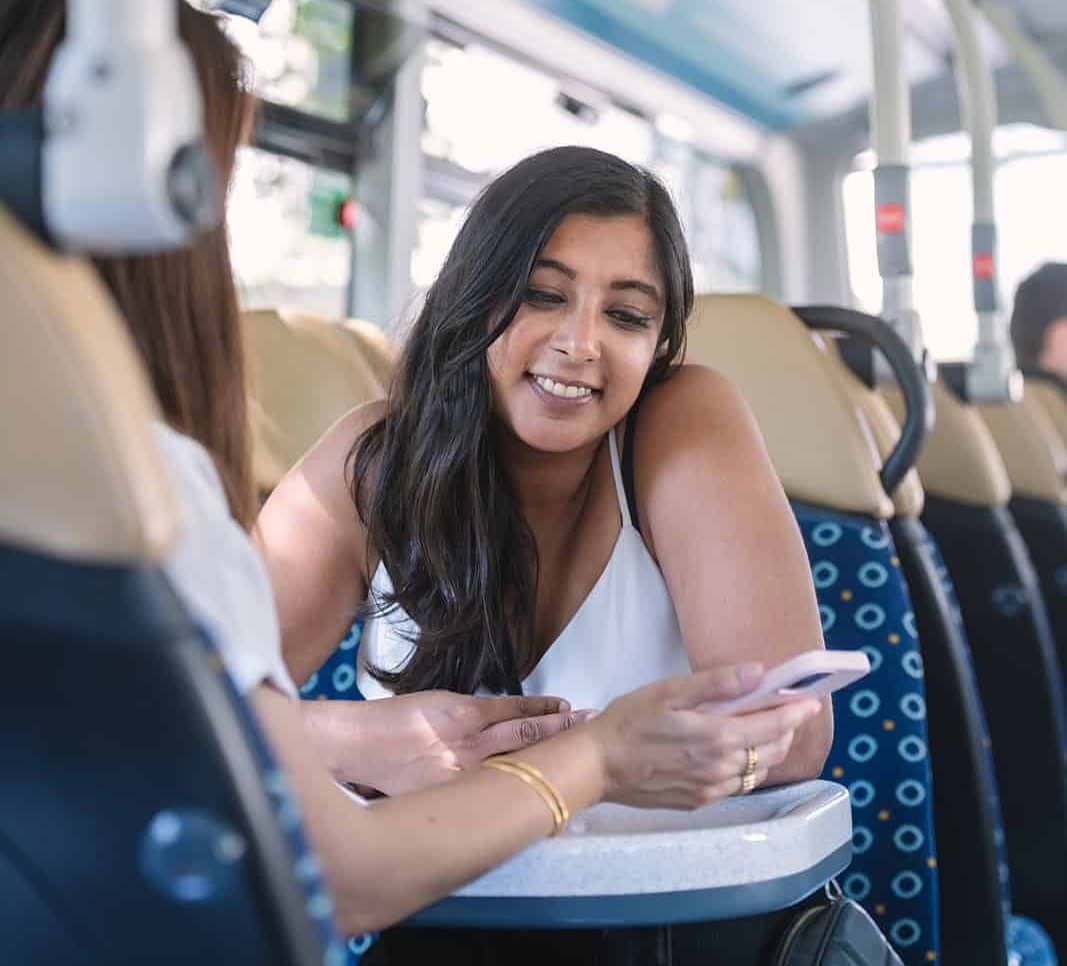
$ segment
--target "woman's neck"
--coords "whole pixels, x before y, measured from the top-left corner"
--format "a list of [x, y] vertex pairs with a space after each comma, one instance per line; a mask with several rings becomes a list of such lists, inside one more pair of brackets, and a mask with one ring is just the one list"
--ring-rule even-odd
[[517, 500], [529, 522], [533, 523], [533, 518], [554, 516], [560, 513], [580, 509], [588, 493], [590, 477], [604, 439], [595, 440], [580, 449], [563, 453], [548, 453], [533, 449], [516, 437], [509, 429], [496, 425], [496, 440], [498, 456], [511, 482]]

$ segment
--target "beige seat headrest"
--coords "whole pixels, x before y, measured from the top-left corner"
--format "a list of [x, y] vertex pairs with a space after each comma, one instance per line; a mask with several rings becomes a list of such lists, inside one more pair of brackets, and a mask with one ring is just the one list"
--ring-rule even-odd
[[[916, 466], [927, 495], [974, 505], [989, 506], [1005, 505], [1011, 497], [1011, 485], [1002, 459], [992, 436], [975, 407], [965, 404], [940, 380], [931, 387], [935, 411], [935, 424], [920, 453]], [[883, 393], [897, 419], [902, 419], [904, 404], [899, 389], [887, 386]]]
[[773, 464], [790, 499], [883, 519], [893, 515], [893, 506], [879, 480], [881, 459], [869, 426], [853, 400], [848, 397], [833, 361], [817, 346], [806, 326], [787, 308], [765, 297], [754, 295], [706, 295], [698, 298], [688, 325], [687, 358], [720, 371], [736, 384], [758, 420]]
[[[871, 388], [852, 372], [844, 361], [833, 339], [826, 340], [816, 336], [816, 344], [825, 350], [829, 358], [835, 363], [842, 388], [863, 416], [870, 429], [883, 462], [891, 454], [901, 435], [903, 416], [898, 420], [880, 391]], [[917, 471], [913, 466], [905, 475], [891, 495], [896, 517], [920, 518], [923, 509], [925, 494]]]
[[1067, 453], [1052, 421], [1029, 387], [1019, 402], [999, 405], [984, 405], [977, 407], [999, 450], [1008, 473], [1013, 495], [1058, 503], [1064, 501], [1064, 480], [1067, 475]]
[[0, 542], [49, 555], [98, 563], [133, 564], [158, 562], [171, 546], [182, 523], [174, 486], [152, 435], [151, 420], [160, 418], [145, 374], [125, 325], [93, 269], [84, 262], [56, 254], [36, 240], [0, 208], [0, 289], [4, 294], [0, 340]]
[[1064, 390], [1058, 385], [1045, 379], [1027, 376], [1025, 380], [1025, 394], [1039, 404], [1051, 421], [1057, 432], [1063, 445], [1067, 448], [1067, 400], [1064, 395]]
[[340, 331], [355, 341], [361, 353], [384, 386], [388, 386], [399, 360], [399, 350], [380, 327], [370, 322], [358, 319], [347, 319], [340, 324]]
[[265, 309], [245, 312], [242, 316], [248, 354], [254, 443], [253, 464], [257, 487], [270, 491], [336, 420], [358, 405], [385, 396], [391, 376], [387, 340], [376, 340], [357, 324], [350, 326], [326, 321], [302, 312]]

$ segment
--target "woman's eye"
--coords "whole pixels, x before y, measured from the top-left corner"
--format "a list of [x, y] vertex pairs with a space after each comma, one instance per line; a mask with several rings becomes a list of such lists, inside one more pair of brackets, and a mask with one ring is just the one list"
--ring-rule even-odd
[[556, 293], [534, 288], [528, 288], [523, 299], [528, 303], [536, 305], [552, 305], [561, 304], [565, 301], [562, 296]]
[[651, 317], [623, 310], [615, 310], [608, 313], [609, 315], [624, 326], [635, 328], [646, 329], [650, 326], [652, 321]]

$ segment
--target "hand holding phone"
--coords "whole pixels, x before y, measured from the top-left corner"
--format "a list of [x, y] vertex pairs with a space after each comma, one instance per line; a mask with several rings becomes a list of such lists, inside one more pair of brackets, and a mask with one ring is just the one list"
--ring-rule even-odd
[[718, 715], [731, 715], [752, 712], [799, 700], [824, 698], [834, 691], [853, 683], [870, 672], [870, 661], [863, 651], [814, 650], [802, 653], [766, 672], [762, 681], [750, 692], [738, 698], [720, 702], [710, 702], [700, 706], [700, 710]]

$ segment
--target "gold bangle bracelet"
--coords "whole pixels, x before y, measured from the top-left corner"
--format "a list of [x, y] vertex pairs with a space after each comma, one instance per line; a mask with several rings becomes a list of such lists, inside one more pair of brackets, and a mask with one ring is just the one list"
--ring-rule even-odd
[[569, 820], [569, 812], [558, 791], [538, 769], [519, 760], [496, 756], [483, 761], [482, 766], [510, 774], [524, 782], [540, 796], [551, 812], [554, 826], [550, 837], [556, 837]]
[[532, 777], [542, 787], [550, 793], [554, 800], [561, 818], [562, 826], [569, 821], [570, 813], [560, 792], [539, 769], [524, 760], [508, 756], [498, 756], [496, 760], [501, 760], [523, 771]]
[[507, 756], [502, 756], [507, 763], [516, 767], [538, 782], [540, 787], [551, 794], [556, 804], [556, 809], [559, 813], [559, 827], [561, 828], [571, 820], [571, 812], [559, 791], [553, 783], [545, 777], [543, 772], [520, 758], [511, 758]]

